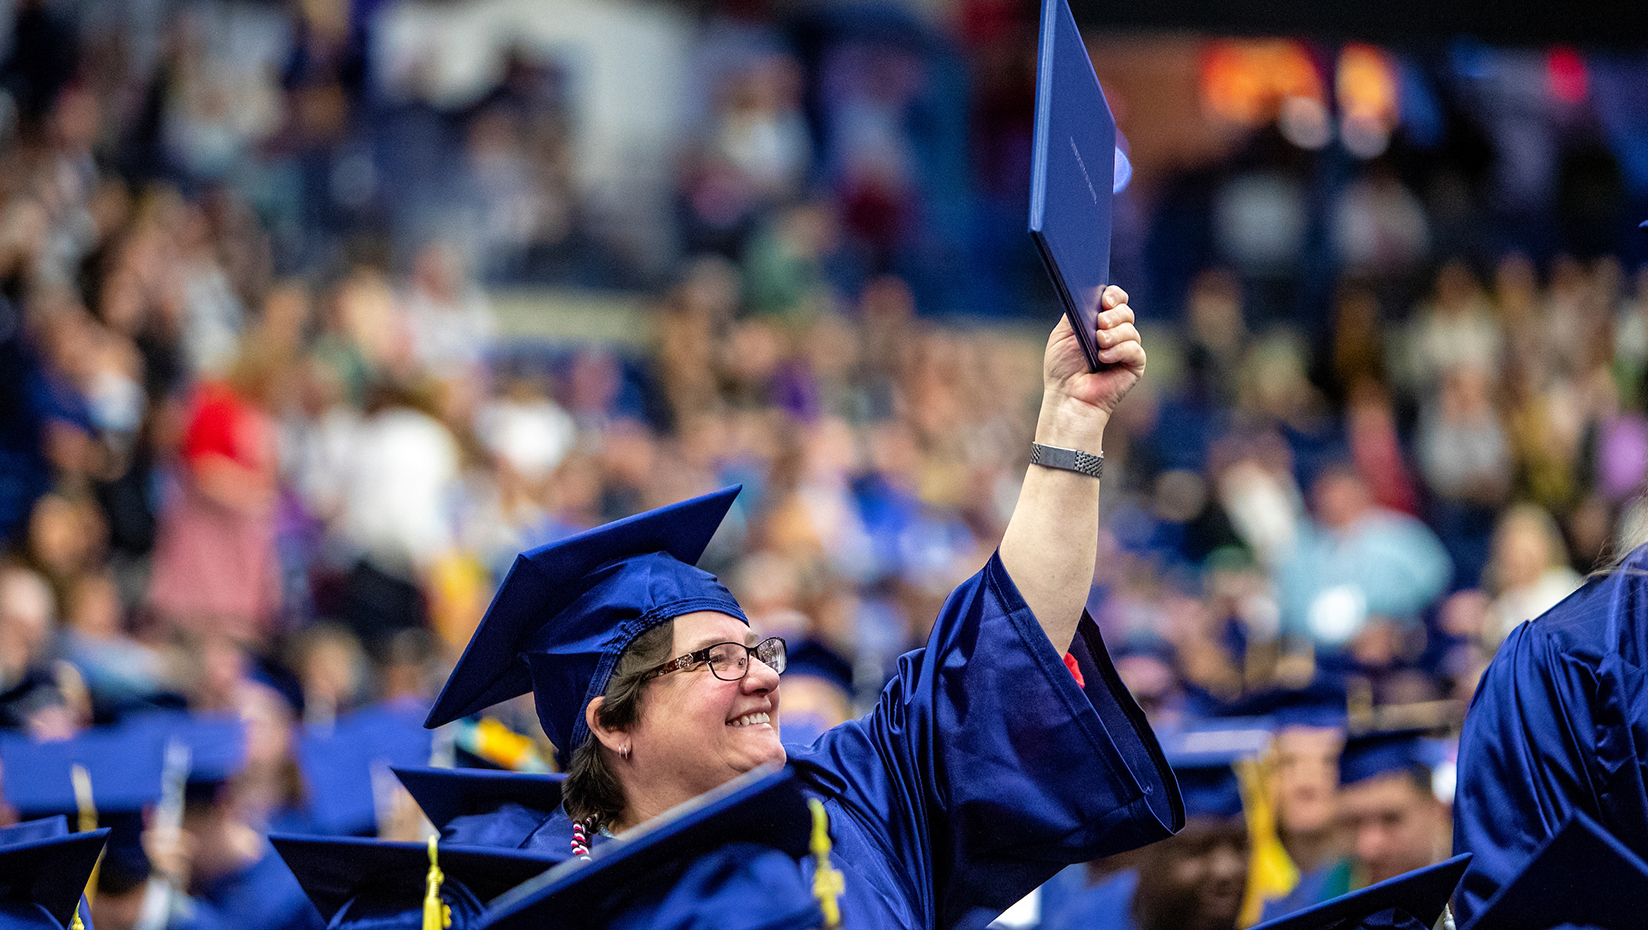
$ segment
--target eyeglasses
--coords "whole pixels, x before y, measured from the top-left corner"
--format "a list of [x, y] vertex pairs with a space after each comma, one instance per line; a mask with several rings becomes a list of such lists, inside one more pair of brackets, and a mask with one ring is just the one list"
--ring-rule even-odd
[[720, 680], [737, 681], [746, 677], [752, 656], [780, 674], [786, 668], [786, 644], [782, 638], [771, 637], [753, 646], [732, 642], [718, 643], [676, 658], [647, 673], [643, 681], [672, 672], [690, 669], [702, 663], [707, 663], [713, 675]]

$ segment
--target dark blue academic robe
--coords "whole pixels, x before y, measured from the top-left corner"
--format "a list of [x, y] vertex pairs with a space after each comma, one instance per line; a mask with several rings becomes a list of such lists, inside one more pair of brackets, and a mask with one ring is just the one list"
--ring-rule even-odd
[[[925, 648], [906, 654], [871, 714], [829, 730], [810, 747], [790, 751], [790, 762], [808, 792], [822, 799], [829, 814], [836, 866], [845, 874], [844, 923], [851, 927], [979, 928], [1069, 864], [1096, 859], [1163, 839], [1183, 825], [1183, 810], [1175, 783], [1149, 726], [1114, 671], [1094, 623], [1085, 618], [1072, 649], [1087, 685], [1080, 688], [998, 560], [993, 556], [985, 568], [949, 596]], [[446, 829], [446, 842], [519, 846], [555, 856], [567, 856], [570, 826], [563, 810], [554, 812], [531, 829], [522, 809], [455, 819]]]
[[1483, 677], [1467, 715], [1460, 744], [1455, 812], [1455, 853], [1470, 851], [1475, 855], [1455, 897], [1455, 916], [1463, 927], [1577, 809], [1585, 812], [1636, 853], [1648, 856], [1648, 791], [1644, 790], [1648, 752], [1648, 549], [1638, 549], [1614, 572], [1593, 580], [1542, 616], [1515, 629], [1503, 643]]

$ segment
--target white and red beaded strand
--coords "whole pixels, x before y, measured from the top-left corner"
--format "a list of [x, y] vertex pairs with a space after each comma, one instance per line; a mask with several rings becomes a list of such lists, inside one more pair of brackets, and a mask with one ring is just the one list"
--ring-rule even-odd
[[573, 831], [570, 843], [572, 853], [575, 857], [589, 862], [591, 858], [588, 843], [587, 834], [593, 818], [572, 820]]

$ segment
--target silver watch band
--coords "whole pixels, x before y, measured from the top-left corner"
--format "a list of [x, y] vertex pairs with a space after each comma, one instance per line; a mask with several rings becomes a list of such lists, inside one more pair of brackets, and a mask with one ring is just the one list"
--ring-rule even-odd
[[1104, 457], [1102, 453], [1095, 455], [1082, 451], [1045, 445], [1033, 442], [1030, 460], [1032, 464], [1050, 468], [1071, 471], [1097, 479], [1102, 477]]

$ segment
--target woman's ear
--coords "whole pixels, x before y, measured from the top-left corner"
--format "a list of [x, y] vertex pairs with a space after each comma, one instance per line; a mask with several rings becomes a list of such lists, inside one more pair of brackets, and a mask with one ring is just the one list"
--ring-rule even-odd
[[598, 696], [590, 701], [584, 712], [586, 725], [589, 731], [606, 749], [615, 754], [620, 754], [629, 743], [629, 737], [623, 730], [602, 725], [599, 721], [599, 711], [604, 703], [604, 696]]

